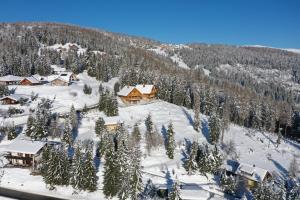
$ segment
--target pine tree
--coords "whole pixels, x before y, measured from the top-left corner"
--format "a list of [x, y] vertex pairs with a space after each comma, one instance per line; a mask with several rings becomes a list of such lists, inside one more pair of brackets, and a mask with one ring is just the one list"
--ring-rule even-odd
[[130, 199], [134, 200], [138, 200], [139, 199], [138, 196], [142, 190], [143, 188], [142, 176], [141, 167], [141, 157], [142, 153], [140, 149], [140, 145], [138, 145], [134, 147], [134, 150], [131, 162], [130, 181], [130, 186], [129, 191], [130, 195]]
[[16, 129], [14, 125], [13, 125], [9, 127], [8, 130], [7, 138], [8, 140], [12, 140], [16, 138], [17, 136], [17, 134]]
[[106, 198], [111, 198], [117, 195], [118, 194], [120, 181], [119, 178], [119, 167], [116, 162], [116, 155], [117, 153], [115, 151], [114, 144], [111, 140], [107, 146], [107, 149], [105, 153], [104, 171], [103, 176], [103, 192]]
[[222, 157], [217, 146], [215, 144], [213, 151], [211, 153], [211, 157], [210, 155], [211, 161], [209, 162], [210, 164], [210, 169], [211, 173], [215, 174], [219, 171], [222, 164]]
[[100, 139], [102, 138], [106, 128], [105, 127], [105, 122], [103, 118], [101, 117], [100, 116], [96, 122], [95, 127], [95, 131], [96, 135], [100, 137]]
[[194, 129], [198, 132], [200, 128], [200, 97], [198, 91], [195, 91], [194, 96], [194, 122], [193, 126], [194, 124]]
[[166, 152], [169, 158], [172, 159], [174, 158], [174, 151], [176, 146], [174, 132], [172, 123], [170, 121], [170, 124], [168, 126], [167, 135], [166, 148]]
[[69, 115], [71, 126], [73, 130], [77, 128], [78, 124], [77, 114], [75, 108], [73, 104], [72, 105], [70, 111], [70, 117]]
[[42, 153], [41, 164], [40, 169], [42, 177], [43, 177], [45, 183], [46, 181], [46, 183], [48, 182], [44, 179], [46, 179], [46, 175], [50, 172], [48, 172], [49, 168], [50, 156], [51, 151], [52, 151], [51, 147], [47, 146], [44, 148], [43, 149]]
[[198, 147], [198, 143], [194, 141], [194, 142], [192, 143], [191, 150], [188, 157], [185, 161], [184, 163], [184, 167], [188, 174], [189, 175], [191, 175], [197, 168], [197, 164], [196, 159]]
[[85, 177], [84, 164], [84, 160], [83, 155], [80, 148], [79, 143], [75, 150], [75, 154], [73, 159], [71, 168], [72, 174], [70, 178], [70, 183], [74, 189], [81, 190], [85, 189], [84, 185], [84, 181], [83, 181]]
[[133, 130], [131, 134], [131, 138], [134, 145], [139, 144], [141, 140], [141, 135], [137, 122], [134, 126]]
[[97, 188], [97, 179], [96, 170], [93, 159], [91, 150], [88, 150], [86, 154], [86, 158], [84, 164], [84, 169], [83, 167], [84, 172], [83, 181], [84, 189], [89, 191], [92, 192], [96, 190]]
[[73, 142], [73, 138], [71, 129], [69, 120], [68, 117], [65, 121], [64, 128], [63, 136], [62, 137], [62, 141], [70, 146], [72, 146]]
[[172, 190], [169, 196], [169, 200], [181, 200], [182, 198], [180, 196], [180, 186], [178, 180], [174, 181], [174, 182], [172, 186]]
[[213, 111], [209, 119], [210, 136], [210, 140], [212, 144], [216, 144], [219, 140], [220, 133], [221, 131], [221, 127], [220, 120], [216, 111]]
[[234, 195], [236, 193], [238, 185], [237, 182], [233, 176], [227, 176], [226, 173], [221, 174], [220, 185], [224, 192], [230, 194], [230, 195]]
[[25, 133], [26, 135], [30, 137], [35, 130], [34, 129], [35, 120], [33, 116], [31, 115], [30, 114], [27, 120], [27, 127]]
[[47, 173], [45, 177], [46, 183], [50, 185], [52, 190], [53, 189], [55, 185], [68, 185], [69, 183], [69, 178], [70, 166], [67, 155], [65, 151], [61, 149], [52, 149], [52, 151], [50, 151], [48, 168]]

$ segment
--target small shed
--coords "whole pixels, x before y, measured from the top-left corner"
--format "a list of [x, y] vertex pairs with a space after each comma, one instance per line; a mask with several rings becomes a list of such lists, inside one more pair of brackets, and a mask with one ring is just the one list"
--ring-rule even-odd
[[0, 100], [2, 103], [2, 104], [9, 105], [18, 104], [20, 101], [22, 97], [21, 95], [12, 94], [12, 95], [2, 97]]
[[46, 144], [46, 142], [21, 139], [15, 139], [13, 142], [6, 147], [5, 152], [7, 152], [6, 158], [8, 159], [9, 163], [15, 166], [30, 167], [35, 167], [42, 151]]
[[119, 127], [117, 126], [123, 125], [124, 122], [121, 120], [119, 116], [114, 116], [112, 117], [105, 117], [104, 119], [105, 123], [104, 126], [105, 126], [107, 130], [111, 132], [116, 130]]

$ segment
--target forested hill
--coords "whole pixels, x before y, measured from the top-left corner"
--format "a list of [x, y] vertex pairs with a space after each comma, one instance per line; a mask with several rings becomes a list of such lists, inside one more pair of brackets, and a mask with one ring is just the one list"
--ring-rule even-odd
[[213, 112], [218, 107], [222, 118], [244, 126], [276, 132], [279, 126], [285, 128], [282, 130], [297, 130], [297, 106], [300, 102], [300, 54], [277, 49], [254, 47], [240, 47], [224, 45], [191, 44], [187, 45], [179, 45], [163, 44], [154, 40], [109, 32], [100, 30], [83, 28], [76, 26], [52, 23], [18, 23], [8, 24], [3, 22], [0, 26], [0, 76], [9, 74], [27, 76], [32, 74], [49, 75], [51, 71], [51, 65], [60, 65], [77, 73], [87, 70], [89, 75], [103, 81], [107, 81], [114, 77], [119, 77], [120, 84], [153, 83], [159, 88], [159, 98], [178, 105], [193, 107], [195, 94], [201, 97], [201, 111], [208, 115]]

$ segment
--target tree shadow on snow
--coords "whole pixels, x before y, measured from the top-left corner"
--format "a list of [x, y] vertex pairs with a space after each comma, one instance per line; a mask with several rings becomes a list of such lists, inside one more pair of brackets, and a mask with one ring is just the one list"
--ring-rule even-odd
[[99, 156], [97, 156], [97, 153], [94, 157], [94, 161], [95, 167], [97, 172], [99, 172], [99, 168], [100, 166], [101, 160]]
[[171, 174], [168, 168], [167, 167], [166, 177], [166, 181], [167, 187], [169, 190], [169, 192], [172, 188], [173, 182], [173, 178], [172, 180]]
[[282, 175], [283, 176], [289, 175], [288, 174], [288, 172], [285, 167], [284, 167], [279, 163], [276, 161], [272, 159], [270, 159], [278, 170], [280, 170], [280, 171]]
[[182, 110], [188, 120], [190, 125], [193, 126], [194, 126], [194, 122], [192, 116], [191, 117], [190, 112], [189, 114], [185, 108], [182, 108]]
[[203, 136], [206, 138], [207, 142], [210, 142], [209, 129], [208, 121], [204, 120], [201, 120], [201, 128]]
[[161, 133], [163, 137], [164, 141], [164, 144], [166, 148], [167, 138], [167, 130], [165, 126], [163, 125], [162, 124]]

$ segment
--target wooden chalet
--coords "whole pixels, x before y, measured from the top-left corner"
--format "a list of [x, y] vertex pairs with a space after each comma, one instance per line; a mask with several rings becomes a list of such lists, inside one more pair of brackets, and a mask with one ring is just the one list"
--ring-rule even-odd
[[116, 131], [118, 127], [119, 126], [123, 125], [123, 121], [118, 117], [120, 116], [114, 116], [112, 117], [108, 117], [104, 118], [105, 125], [104, 123], [104, 125], [106, 129], [110, 132]]
[[134, 86], [126, 86], [121, 89], [118, 93], [118, 95], [124, 103], [135, 104], [140, 102], [141, 101], [150, 101], [154, 99], [155, 99], [157, 91], [157, 90], [154, 85], [138, 85]]
[[227, 160], [225, 166], [226, 171], [227, 175], [231, 175], [238, 176], [245, 184], [248, 188], [255, 188], [259, 182], [260, 183], [261, 183], [273, 177], [272, 176], [271, 174], [268, 170], [258, 167], [254, 165], [250, 165], [245, 163], [240, 163], [236, 161], [231, 160]]
[[58, 75], [59, 76], [54, 76], [54, 78], [50, 81], [51, 85], [56, 86], [67, 86], [71, 84], [73, 80], [74, 81], [78, 80], [75, 74], [71, 72], [65, 72]]
[[118, 92], [118, 96], [120, 97], [123, 102], [131, 104], [135, 104], [141, 101], [142, 99], [142, 93], [136, 88], [132, 86], [125, 86]]
[[21, 100], [22, 96], [14, 94], [11, 95], [2, 97], [0, 100], [2, 104], [8, 105], [19, 104], [20, 100]]
[[23, 78], [23, 77], [16, 76], [12, 75], [8, 75], [6, 76], [0, 77], [0, 85], [18, 85]]
[[141, 85], [136, 85], [135, 88], [139, 90], [142, 94], [142, 99], [146, 101], [151, 101], [149, 100], [155, 99], [157, 92], [157, 90], [155, 86], [153, 85], [149, 85], [143, 84]]
[[22, 139], [15, 139], [11, 144], [7, 145], [6, 149], [5, 150], [6, 154], [5, 158], [6, 157], [11, 165], [16, 166], [27, 167], [31, 167], [35, 168], [41, 156], [42, 149], [46, 146], [46, 142], [38, 141], [34, 141]]
[[33, 76], [29, 77], [27, 77], [20, 81], [20, 85], [40, 85], [41, 84], [40, 80], [37, 79]]

